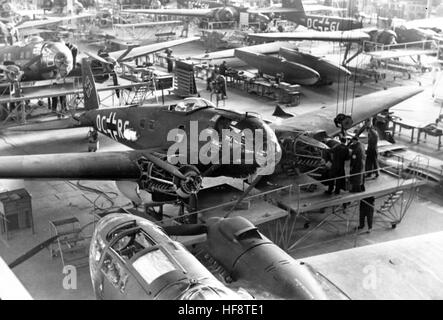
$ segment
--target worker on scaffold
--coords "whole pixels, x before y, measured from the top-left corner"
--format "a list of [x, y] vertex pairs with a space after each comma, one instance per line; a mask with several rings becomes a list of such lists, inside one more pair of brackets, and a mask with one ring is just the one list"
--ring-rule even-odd
[[94, 129], [96, 128], [91, 128], [88, 133], [88, 152], [95, 152], [97, 151], [99, 147], [98, 134], [97, 130]]

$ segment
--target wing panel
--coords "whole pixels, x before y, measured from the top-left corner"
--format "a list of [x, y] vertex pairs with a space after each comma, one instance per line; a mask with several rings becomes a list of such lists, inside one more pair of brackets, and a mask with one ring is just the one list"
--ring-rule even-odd
[[278, 32], [274, 33], [252, 33], [248, 35], [251, 39], [261, 40], [276, 41], [287, 41], [294, 40], [292, 41], [303, 40], [326, 41], [353, 42], [365, 40], [369, 40], [370, 36], [366, 33], [362, 31], [358, 30], [350, 30], [348, 31], [325, 31], [321, 32], [317, 31], [284, 32], [282, 33]]
[[203, 17], [204, 17], [212, 13], [212, 9], [133, 9], [129, 10], [122, 10], [122, 13], [148, 14], [166, 15], [177, 16]]
[[35, 155], [11, 156], [0, 157], [0, 178], [7, 179], [73, 179], [96, 180], [110, 180], [137, 179], [140, 175], [140, 171], [136, 163], [137, 158], [142, 155], [142, 151], [129, 151], [125, 152], [117, 152], [75, 153]]
[[[354, 125], [364, 121], [389, 108], [423, 91], [423, 89], [418, 87], [405, 86], [403, 87], [397, 87], [386, 90], [380, 91], [354, 99], [354, 101], [348, 100], [347, 105], [348, 112], [352, 110], [352, 117]], [[334, 104], [321, 109], [306, 113], [296, 117], [283, 120], [278, 124], [271, 125], [275, 130], [281, 132], [295, 129], [310, 132], [314, 132], [319, 130], [323, 130], [330, 136], [336, 135], [340, 132], [340, 128], [336, 127], [333, 120], [337, 114], [337, 108]], [[341, 107], [339, 107], [339, 112], [341, 111]]]
[[[121, 61], [125, 61], [129, 60], [151, 53], [163, 50], [164, 49], [179, 45], [198, 40], [201, 39], [198, 37], [190, 37], [186, 38], [157, 43], [138, 47], [132, 49]], [[120, 61], [119, 59], [127, 50], [119, 50], [121, 51], [110, 52], [109, 55], [113, 58]]]

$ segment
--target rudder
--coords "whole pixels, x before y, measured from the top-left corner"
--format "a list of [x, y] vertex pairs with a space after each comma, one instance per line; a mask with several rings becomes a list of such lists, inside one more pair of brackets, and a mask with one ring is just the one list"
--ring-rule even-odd
[[82, 79], [83, 87], [84, 105], [86, 110], [98, 109], [100, 104], [99, 98], [95, 84], [94, 77], [91, 69], [90, 64], [85, 57], [82, 61]]
[[282, 8], [286, 8], [297, 9], [301, 13], [305, 14], [305, 11], [302, 2], [302, 0], [282, 0]]

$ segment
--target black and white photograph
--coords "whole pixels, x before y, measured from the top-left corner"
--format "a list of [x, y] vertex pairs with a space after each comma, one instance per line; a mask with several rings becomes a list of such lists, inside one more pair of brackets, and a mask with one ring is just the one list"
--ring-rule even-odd
[[164, 318], [271, 318], [283, 306], [278, 303], [299, 300], [443, 300], [443, 0], [0, 0], [0, 300], [209, 300], [213, 303], [147, 304], [146, 309], [166, 312]]

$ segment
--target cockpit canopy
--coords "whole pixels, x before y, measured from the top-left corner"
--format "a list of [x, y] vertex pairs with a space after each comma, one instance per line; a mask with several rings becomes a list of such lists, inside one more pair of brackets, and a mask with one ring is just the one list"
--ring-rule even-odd
[[215, 107], [215, 105], [211, 102], [205, 99], [201, 98], [187, 98], [178, 103], [169, 106], [169, 110], [172, 111], [187, 113], [203, 108], [211, 107]]

